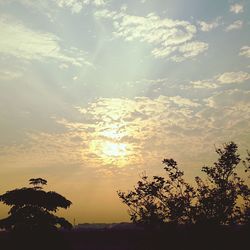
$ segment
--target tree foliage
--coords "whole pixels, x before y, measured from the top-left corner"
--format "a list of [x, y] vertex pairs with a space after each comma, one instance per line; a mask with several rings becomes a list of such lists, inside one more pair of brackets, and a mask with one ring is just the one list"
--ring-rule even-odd
[[237, 175], [236, 168], [240, 162], [240, 157], [237, 153], [237, 145], [233, 143], [225, 145], [224, 149], [216, 149], [216, 152], [219, 156], [218, 161], [211, 167], [204, 166], [201, 170], [207, 174], [207, 185], [198, 177], [195, 178], [198, 185], [197, 194], [198, 201], [197, 204], [197, 221], [203, 220], [210, 221], [217, 224], [229, 224], [242, 222], [243, 212], [237, 201], [240, 199], [249, 199], [249, 189], [242, 178]]
[[40, 178], [33, 178], [29, 180], [29, 183], [35, 187], [33, 188], [40, 189], [42, 188], [42, 185], [47, 185], [47, 180]]
[[[151, 180], [144, 174], [133, 190], [128, 192], [118, 191], [118, 195], [122, 202], [128, 206], [131, 219], [133, 222], [151, 226], [158, 226], [166, 223], [183, 224], [211, 223], [218, 225], [241, 224], [246, 224], [250, 222], [250, 189], [242, 178], [238, 176], [237, 169], [241, 160], [237, 152], [238, 146], [233, 142], [230, 143], [225, 144], [223, 148], [215, 149], [218, 156], [218, 161], [211, 166], [203, 166], [202, 171], [207, 175], [205, 180], [199, 177], [195, 178], [196, 183], [195, 187], [186, 182], [184, 178], [184, 172], [179, 169], [176, 161], [172, 159], [164, 159], [163, 162], [167, 177], [155, 176]], [[242, 162], [246, 173], [250, 171], [250, 155], [248, 152], [248, 157]]]
[[58, 208], [62, 208], [66, 209], [70, 207], [71, 202], [61, 195], [55, 192], [51, 191], [48, 192], [44, 191], [42, 186], [47, 184], [46, 180], [39, 178], [29, 180], [31, 185], [34, 187], [25, 187], [20, 189], [16, 189], [8, 191], [0, 196], [0, 201], [6, 205], [11, 206], [8, 217], [4, 219], [0, 220], [0, 228], [4, 228], [8, 230], [15, 231], [46, 231], [55, 230], [59, 227], [70, 229], [72, 226], [66, 219], [58, 217], [54, 214], [58, 209]]

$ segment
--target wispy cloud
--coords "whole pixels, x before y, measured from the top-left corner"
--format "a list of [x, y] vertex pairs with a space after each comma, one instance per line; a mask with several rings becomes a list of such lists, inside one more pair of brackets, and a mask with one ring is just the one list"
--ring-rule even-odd
[[20, 78], [23, 76], [23, 72], [19, 70], [4, 69], [0, 69], [0, 80], [12, 80]]
[[236, 3], [230, 6], [230, 12], [232, 12], [236, 14], [243, 13], [244, 12], [244, 8], [243, 4]]
[[250, 47], [248, 46], [243, 46], [240, 50], [240, 51], [239, 55], [242, 56], [246, 56], [244, 57], [250, 58]]
[[226, 27], [226, 31], [237, 30], [241, 29], [243, 25], [243, 21], [241, 20], [236, 20], [238, 21], [234, 21], [233, 23]]
[[201, 80], [195, 81], [191, 81], [191, 86], [196, 89], [214, 89], [219, 87], [218, 83], [215, 83], [217, 82], [213, 79], [210, 79], [206, 80]]
[[9, 2], [15, 2], [15, 1], [26, 6], [40, 11], [41, 12], [45, 12], [47, 13], [43, 13], [48, 16], [52, 22], [54, 19], [53, 14], [55, 14], [58, 8], [71, 10], [72, 13], [80, 13], [86, 6], [90, 6], [97, 7], [105, 6], [108, 1], [111, 1], [109, 0], [35, 0], [37, 1], [29, 0], [7, 0], [3, 2], [0, 1], [0, 4], [5, 4]]
[[208, 45], [207, 43], [195, 40], [195, 35], [197, 31], [196, 27], [187, 21], [168, 19], [167, 18], [163, 19], [158, 16], [154, 13], [151, 13], [146, 16], [136, 16], [127, 14], [123, 12], [110, 11], [106, 9], [95, 12], [96, 18], [103, 18], [113, 20], [114, 36], [117, 37], [122, 38], [126, 41], [140, 41], [152, 46], [152, 55], [156, 58], [169, 58], [174, 61], [182, 61], [189, 58], [193, 58], [202, 53], [208, 49]]
[[73, 14], [74, 13], [79, 13], [86, 5], [103, 6], [106, 4], [107, 0], [55, 0], [55, 1], [59, 7], [68, 8], [70, 8]]
[[50, 59], [65, 63], [72, 64], [72, 65], [81, 66], [85, 64], [91, 65], [84, 57], [84, 52], [75, 48], [63, 48], [61, 40], [55, 35], [51, 33], [43, 32], [39, 31], [35, 31], [25, 26], [20, 22], [9, 17], [2, 17], [0, 20], [0, 31], [2, 35], [0, 42], [0, 53], [9, 56], [14, 56], [14, 57], [26, 60], [33, 60], [44, 61]]

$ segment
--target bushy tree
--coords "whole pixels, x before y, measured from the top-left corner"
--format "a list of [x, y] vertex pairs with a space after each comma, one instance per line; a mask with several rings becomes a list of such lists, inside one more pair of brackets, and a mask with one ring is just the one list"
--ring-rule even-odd
[[[184, 173], [178, 167], [176, 162], [172, 159], [164, 159], [163, 162], [167, 177], [154, 176], [152, 180], [150, 180], [145, 174], [132, 191], [124, 192], [118, 190], [118, 195], [122, 202], [128, 206], [131, 219], [133, 222], [151, 226], [158, 226], [165, 223], [182, 224], [209, 223], [220, 225], [237, 224], [244, 224], [249, 223], [250, 213], [250, 189], [245, 183], [243, 179], [239, 177], [236, 170], [241, 160], [237, 152], [238, 147], [233, 141], [216, 150], [219, 157], [217, 162], [211, 167], [206, 166], [201, 169], [206, 174], [207, 178], [203, 181], [200, 177], [196, 177], [197, 187], [193, 187], [184, 180]], [[250, 171], [250, 153], [243, 163], [246, 172]]]
[[71, 202], [64, 197], [57, 193], [52, 191], [47, 192], [43, 190], [43, 185], [47, 185], [47, 181], [41, 178], [34, 179], [30, 179], [30, 183], [34, 187], [26, 187], [19, 189], [8, 191], [0, 196], [0, 201], [7, 205], [11, 207], [9, 211], [9, 215], [7, 218], [0, 220], [0, 228], [4, 228], [11, 231], [15, 231], [24, 232], [26, 231], [33, 232], [37, 231], [42, 232], [55, 231], [59, 227], [70, 229], [72, 226], [66, 219], [59, 217], [54, 214], [60, 207], [66, 209], [71, 206]]
[[163, 203], [161, 198], [164, 191], [165, 182], [164, 178], [155, 176], [152, 181], [149, 181], [147, 176], [143, 175], [140, 181], [138, 181], [137, 185], [134, 190], [127, 193], [118, 190], [118, 195], [122, 200], [129, 208], [129, 212], [131, 219], [134, 223], [140, 223], [146, 226], [159, 225], [165, 222], [165, 207]]
[[129, 208], [129, 213], [133, 222], [143, 224], [152, 227], [160, 225], [168, 222], [176, 224], [183, 223], [192, 223], [194, 208], [192, 204], [195, 197], [195, 191], [193, 187], [186, 182], [183, 178], [184, 173], [177, 167], [177, 163], [172, 159], [164, 159], [162, 163], [166, 166], [164, 168], [167, 174], [168, 179], [158, 176], [154, 176], [152, 181], [144, 175], [133, 191], [126, 192], [118, 191], [118, 195]]
[[[218, 161], [214, 163], [214, 165], [210, 167], [206, 166], [201, 169], [207, 176], [207, 181], [202, 181], [200, 177], [196, 177], [196, 181], [198, 186], [197, 191], [197, 213], [196, 217], [198, 222], [203, 222], [201, 221], [227, 225], [227, 224], [242, 223], [244, 211], [243, 207], [248, 204], [245, 203], [249, 198], [249, 189], [242, 178], [238, 176], [236, 169], [241, 160], [237, 151], [238, 147], [234, 142], [226, 144], [223, 149], [215, 149], [219, 157]], [[243, 206], [239, 204], [243, 202]]]

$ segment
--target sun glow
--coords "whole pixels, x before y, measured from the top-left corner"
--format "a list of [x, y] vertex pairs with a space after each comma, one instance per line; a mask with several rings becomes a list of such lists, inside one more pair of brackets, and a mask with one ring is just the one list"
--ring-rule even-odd
[[110, 164], [114, 165], [118, 167], [122, 167], [128, 164], [133, 158], [132, 153], [133, 151], [130, 144], [122, 143], [118, 141], [110, 140], [106, 139], [108, 140], [98, 140], [92, 141], [91, 146], [91, 152], [97, 155], [101, 161], [105, 164]]
[[102, 146], [102, 150], [104, 155], [108, 156], [119, 157], [126, 156], [127, 154], [127, 145], [123, 143], [104, 142]]

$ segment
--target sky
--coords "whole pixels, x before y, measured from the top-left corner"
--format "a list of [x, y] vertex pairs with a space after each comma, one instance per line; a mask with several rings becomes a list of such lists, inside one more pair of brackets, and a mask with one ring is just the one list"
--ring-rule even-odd
[[[127, 209], [118, 198], [116, 190], [131, 190], [143, 173], [150, 175], [164, 175], [162, 160], [166, 158], [174, 158], [185, 172], [187, 180], [192, 182], [195, 176], [201, 175], [201, 167], [216, 160], [215, 148], [234, 140], [243, 156], [250, 147], [250, 1], [216, 0], [34, 0], [0, 0], [0, 193], [27, 185], [30, 178], [40, 177], [48, 180], [47, 190], [56, 190], [74, 203], [69, 210], [58, 212], [72, 222], [75, 217], [76, 223], [91, 222], [117, 222], [129, 220]], [[0, 218], [7, 215], [8, 208], [0, 204]]]

